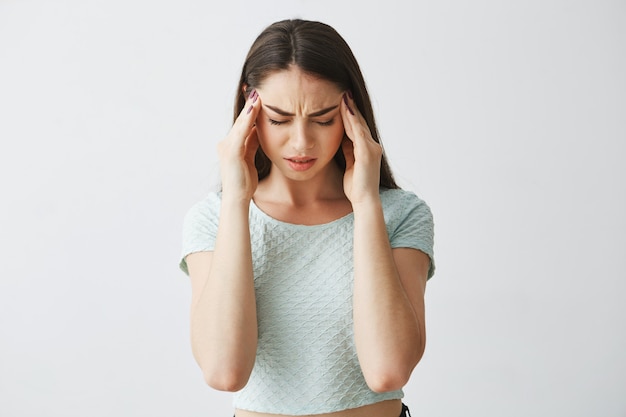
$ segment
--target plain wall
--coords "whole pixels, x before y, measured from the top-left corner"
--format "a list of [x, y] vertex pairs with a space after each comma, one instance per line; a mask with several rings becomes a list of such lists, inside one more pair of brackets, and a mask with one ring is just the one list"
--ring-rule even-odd
[[208, 389], [192, 357], [189, 340], [190, 281], [178, 268], [182, 222], [186, 210], [217, 182], [215, 144], [228, 132], [237, 80], [246, 51], [261, 29], [276, 20], [293, 17], [321, 20], [334, 26], [353, 48], [369, 86], [386, 152], [402, 186], [415, 192], [430, 204], [435, 216], [435, 253], [438, 269], [427, 290], [427, 351], [404, 392], [414, 416], [610, 416], [626, 417], [626, 255], [626, 76], [626, 4], [622, 1], [380, 1], [374, 2], [304, 1], [232, 2], [137, 0], [0, 0], [0, 370], [0, 416], [230, 416], [232, 396]]

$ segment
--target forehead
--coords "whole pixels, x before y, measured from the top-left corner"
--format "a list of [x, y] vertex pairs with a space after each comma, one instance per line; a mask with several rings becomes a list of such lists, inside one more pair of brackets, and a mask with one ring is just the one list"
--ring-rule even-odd
[[273, 97], [277, 98], [281, 97], [285, 99], [312, 98], [320, 99], [329, 98], [336, 99], [337, 94], [341, 93], [340, 89], [335, 83], [311, 74], [305, 73], [297, 67], [292, 66], [288, 69], [274, 72], [269, 75], [263, 80], [262, 85], [257, 89], [267, 98]]

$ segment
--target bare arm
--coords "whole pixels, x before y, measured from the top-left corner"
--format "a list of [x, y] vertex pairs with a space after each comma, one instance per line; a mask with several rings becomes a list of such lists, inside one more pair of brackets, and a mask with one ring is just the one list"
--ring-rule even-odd
[[424, 294], [430, 258], [422, 252], [414, 249], [392, 249], [387, 234], [379, 192], [380, 172], [382, 149], [373, 139], [366, 123], [350, 99], [345, 94], [341, 114], [348, 139], [341, 145], [346, 159], [346, 170], [344, 176], [344, 191], [352, 204], [354, 215], [354, 293], [353, 309], [355, 342], [358, 357], [366, 382], [372, 390], [380, 392], [400, 389], [408, 381], [412, 371], [421, 358], [425, 345], [424, 306]]
[[258, 181], [254, 163], [254, 155], [258, 145], [254, 123], [260, 103], [252, 94], [228, 136], [219, 145], [222, 186], [222, 198], [219, 223], [213, 252], [199, 252], [188, 255], [186, 259], [192, 282], [191, 327], [192, 350], [208, 384], [217, 390], [236, 391], [244, 387], [248, 380], [255, 362], [257, 343], [257, 322], [249, 223], [248, 217], [250, 202]]
[[248, 210], [243, 208], [229, 208], [222, 204], [220, 223], [214, 252], [199, 252], [187, 256], [187, 262], [192, 282], [191, 330], [192, 350], [208, 384], [214, 388], [227, 391], [236, 391], [245, 386], [254, 364], [257, 342], [257, 326], [248, 219]]
[[359, 359], [366, 381], [372, 390], [380, 392], [400, 389], [408, 381], [412, 371], [422, 357], [425, 346], [424, 295], [430, 258], [421, 251], [405, 248], [391, 249], [386, 231], [381, 204], [374, 202], [370, 204], [355, 207], [354, 254], [355, 281], [354, 288], [354, 311], [355, 341]]

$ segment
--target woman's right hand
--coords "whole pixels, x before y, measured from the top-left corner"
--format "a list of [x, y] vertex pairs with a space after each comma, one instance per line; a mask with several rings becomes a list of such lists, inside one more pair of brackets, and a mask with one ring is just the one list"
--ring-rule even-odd
[[222, 187], [222, 199], [226, 198], [232, 201], [245, 201], [249, 203], [252, 198], [258, 184], [258, 174], [254, 163], [255, 155], [259, 145], [255, 123], [260, 107], [260, 101], [257, 91], [253, 90], [249, 95], [244, 107], [232, 127], [228, 135], [217, 146], [219, 158]]

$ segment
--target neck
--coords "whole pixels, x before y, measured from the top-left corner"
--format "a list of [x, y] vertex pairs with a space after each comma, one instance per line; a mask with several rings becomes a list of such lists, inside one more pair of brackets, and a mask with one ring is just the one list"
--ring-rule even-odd
[[343, 189], [343, 174], [337, 165], [333, 163], [326, 170], [315, 177], [305, 181], [292, 180], [280, 174], [279, 169], [272, 169], [267, 177], [260, 182], [255, 198], [293, 206], [302, 206], [323, 200], [336, 200], [346, 198]]

